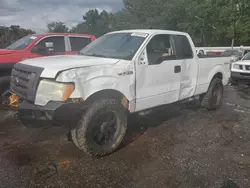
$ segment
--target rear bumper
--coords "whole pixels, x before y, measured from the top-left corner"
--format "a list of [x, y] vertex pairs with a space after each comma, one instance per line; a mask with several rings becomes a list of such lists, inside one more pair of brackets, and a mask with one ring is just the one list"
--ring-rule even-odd
[[21, 121], [25, 126], [34, 127], [48, 126], [48, 125], [52, 126], [65, 125], [70, 124], [75, 121], [77, 121], [82, 113], [83, 108], [83, 104], [81, 103], [76, 103], [68, 102], [70, 103], [54, 102], [50, 102], [44, 106], [38, 106], [33, 104], [26, 101], [23, 101], [23, 102], [19, 104], [18, 111], [18, 116]]
[[235, 82], [243, 82], [250, 83], [250, 73], [233, 72], [231, 72], [231, 80]]

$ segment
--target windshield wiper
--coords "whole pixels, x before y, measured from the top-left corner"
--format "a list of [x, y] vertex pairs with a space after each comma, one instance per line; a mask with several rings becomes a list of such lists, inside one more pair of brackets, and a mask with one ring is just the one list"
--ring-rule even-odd
[[93, 53], [91, 53], [87, 54], [79, 52], [79, 55], [91, 56], [96, 57], [107, 57], [107, 56], [99, 54]]

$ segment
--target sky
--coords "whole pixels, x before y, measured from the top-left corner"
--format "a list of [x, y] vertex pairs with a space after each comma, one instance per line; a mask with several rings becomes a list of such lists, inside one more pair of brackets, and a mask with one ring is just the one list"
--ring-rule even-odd
[[98, 10], [105, 10], [109, 12], [115, 12], [119, 10], [124, 6], [122, 0], [0, 0], [0, 25], [8, 26], [13, 25], [19, 25], [24, 28], [32, 29], [38, 32], [46, 31], [46, 23], [49, 23], [53, 21], [61, 21], [67, 24], [68, 27], [71, 27], [82, 21], [82, 17], [88, 10], [96, 8]]

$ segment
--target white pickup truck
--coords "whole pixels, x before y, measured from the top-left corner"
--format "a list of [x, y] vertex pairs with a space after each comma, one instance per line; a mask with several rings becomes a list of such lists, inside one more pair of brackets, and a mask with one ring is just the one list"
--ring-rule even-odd
[[123, 140], [127, 127], [127, 118], [129, 114], [139, 112], [162, 105], [173, 103], [194, 97], [200, 97], [202, 107], [211, 110], [217, 109], [222, 104], [223, 86], [228, 84], [230, 76], [230, 57], [220, 57], [210, 58], [206, 56], [202, 58], [197, 56], [195, 47], [189, 35], [182, 32], [162, 30], [124, 30], [106, 34], [84, 48], [77, 55], [44, 57], [22, 61], [14, 66], [11, 78], [11, 91], [20, 98], [19, 109], [19, 117], [24, 124], [35, 127], [41, 124], [50, 122], [54, 124], [70, 125], [73, 142], [80, 149], [93, 156], [103, 156], [113, 152]]

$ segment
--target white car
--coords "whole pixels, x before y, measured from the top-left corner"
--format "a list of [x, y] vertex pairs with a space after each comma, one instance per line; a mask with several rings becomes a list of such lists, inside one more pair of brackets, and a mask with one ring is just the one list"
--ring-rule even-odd
[[233, 63], [232, 62], [231, 73], [231, 83], [236, 85], [241, 83], [246, 84], [250, 86], [250, 52], [249, 52], [240, 60]]
[[19, 113], [20, 119], [24, 124], [36, 127], [41, 124], [50, 122], [63, 125], [67, 124], [71, 127], [73, 141], [78, 148], [93, 156], [104, 156], [114, 151], [122, 141], [127, 128], [127, 114], [144, 111], [159, 106], [177, 102], [199, 96], [203, 107], [212, 110], [217, 109], [222, 104], [223, 86], [228, 84], [230, 76], [230, 57], [198, 58], [193, 42], [187, 33], [163, 30], [124, 30], [106, 34], [95, 41], [80, 51], [79, 55], [46, 57], [25, 60], [15, 65], [12, 72], [11, 85], [11, 91], [22, 99], [19, 105]]

